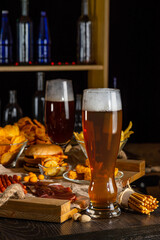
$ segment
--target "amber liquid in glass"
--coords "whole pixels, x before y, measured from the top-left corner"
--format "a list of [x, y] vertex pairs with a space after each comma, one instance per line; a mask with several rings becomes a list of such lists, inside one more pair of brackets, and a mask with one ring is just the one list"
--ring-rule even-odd
[[113, 111], [107, 112], [108, 111], [100, 112], [82, 111], [82, 118], [83, 130], [86, 147], [87, 153], [89, 158], [91, 169], [91, 180], [89, 188], [89, 195], [91, 204], [95, 208], [102, 209], [106, 208], [107, 209], [112, 209], [114, 201], [116, 202], [117, 193], [117, 189], [114, 176], [114, 172], [119, 146], [121, 132], [122, 122], [122, 110], [117, 111]]
[[68, 142], [72, 137], [74, 125], [74, 101], [64, 101], [66, 102], [58, 101], [45, 101], [45, 123], [47, 130], [47, 132], [52, 141], [59, 144], [64, 144]]

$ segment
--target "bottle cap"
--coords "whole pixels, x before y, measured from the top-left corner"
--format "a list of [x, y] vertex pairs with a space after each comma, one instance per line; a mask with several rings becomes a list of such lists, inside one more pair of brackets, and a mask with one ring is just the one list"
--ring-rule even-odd
[[46, 16], [46, 12], [45, 11], [41, 11], [41, 16]]
[[7, 10], [2, 10], [2, 14], [8, 14], [10, 12]]

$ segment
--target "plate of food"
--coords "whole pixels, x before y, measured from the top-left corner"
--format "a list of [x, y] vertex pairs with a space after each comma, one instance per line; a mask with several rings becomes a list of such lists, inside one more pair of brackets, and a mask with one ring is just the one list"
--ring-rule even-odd
[[18, 126], [16, 125], [5, 125], [5, 127], [0, 127], [0, 164], [1, 164], [5, 167], [14, 167], [16, 166], [16, 162], [19, 157], [22, 153], [28, 141], [24, 135], [19, 130]]
[[30, 172], [39, 173], [39, 172], [45, 176], [45, 178], [49, 178], [59, 176], [63, 177], [61, 176], [64, 172], [69, 170], [69, 165], [65, 160], [69, 157], [63, 154], [63, 149], [59, 146], [55, 144], [37, 144], [35, 145], [31, 145], [25, 150], [24, 155], [24, 162], [23, 167], [25, 171]]
[[[74, 179], [70, 178], [68, 174], [70, 172], [66, 171], [68, 172], [64, 172], [63, 175], [64, 179], [70, 181], [74, 183], [83, 184], [89, 184], [90, 182], [90, 180], [85, 180], [81, 179], [83, 180], [78, 179]], [[122, 171], [118, 171], [117, 175], [115, 176], [115, 180], [121, 179], [123, 177], [124, 173]], [[75, 168], [74, 170], [71, 170], [75, 172], [76, 172]]]
[[[85, 161], [85, 164], [77, 164], [75, 168], [65, 172], [63, 174], [64, 179], [75, 183], [84, 184], [89, 184], [89, 183], [91, 179], [91, 170], [89, 164], [89, 162], [88, 157]], [[121, 179], [122, 178], [124, 174], [123, 172], [118, 170], [118, 168], [115, 168], [115, 180]]]

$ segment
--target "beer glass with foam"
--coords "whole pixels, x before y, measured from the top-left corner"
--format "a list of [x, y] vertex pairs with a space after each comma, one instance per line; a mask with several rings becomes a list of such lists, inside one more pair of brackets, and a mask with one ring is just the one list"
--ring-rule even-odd
[[72, 137], [74, 125], [74, 117], [75, 113], [74, 106], [74, 95], [73, 93], [72, 80], [56, 79], [54, 80], [50, 80], [46, 81], [45, 102], [45, 124], [47, 131], [48, 134], [53, 143], [60, 145], [60, 146], [64, 147], [68, 144]]
[[116, 201], [117, 193], [117, 188], [114, 175], [115, 167], [116, 162], [119, 148], [122, 124], [122, 106], [120, 92], [118, 89], [101, 88], [97, 89], [88, 89], [84, 90], [83, 94], [82, 113], [82, 122], [84, 137], [87, 153], [89, 159], [91, 170], [91, 179], [88, 192], [90, 200], [90, 205], [87, 211], [91, 217], [96, 218], [110, 218], [115, 217], [120, 215], [121, 211]]

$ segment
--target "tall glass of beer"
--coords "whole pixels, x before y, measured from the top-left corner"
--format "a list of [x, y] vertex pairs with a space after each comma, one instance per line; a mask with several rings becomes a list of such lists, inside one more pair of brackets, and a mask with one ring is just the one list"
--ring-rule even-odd
[[120, 90], [116, 89], [104, 88], [100, 88], [98, 89], [88, 89], [84, 90], [83, 94], [82, 113], [82, 122], [84, 137], [87, 153], [89, 159], [91, 170], [91, 179], [88, 192], [90, 200], [90, 205], [87, 211], [89, 215], [93, 218], [110, 218], [119, 216], [121, 212], [120, 208], [116, 202], [117, 194], [117, 189], [114, 175], [116, 162], [119, 148], [122, 124], [122, 105], [121, 101]]
[[72, 80], [56, 79], [54, 80], [50, 80], [46, 81], [45, 102], [45, 124], [47, 131], [48, 134], [52, 142], [61, 146], [64, 147], [68, 144], [72, 137], [74, 125], [75, 108], [74, 107], [74, 95], [73, 93]]

